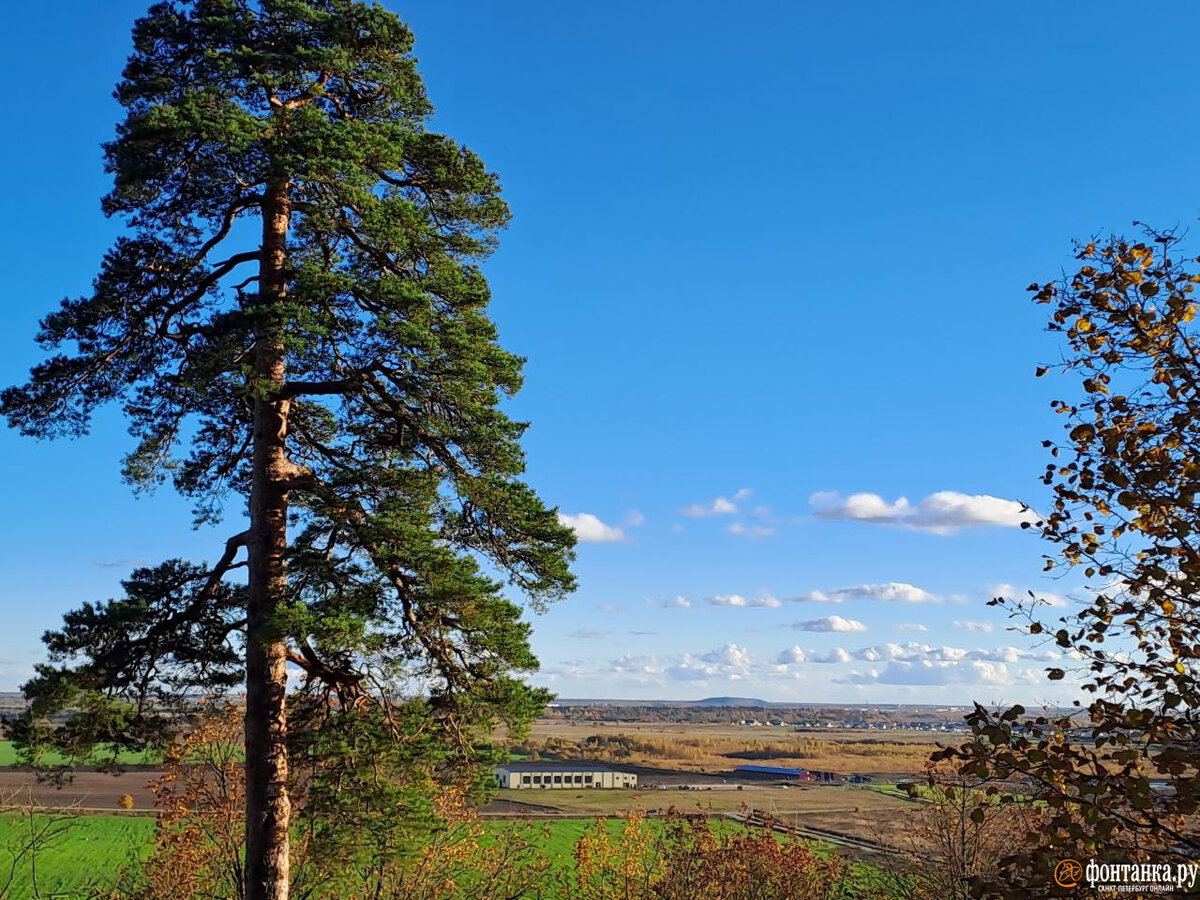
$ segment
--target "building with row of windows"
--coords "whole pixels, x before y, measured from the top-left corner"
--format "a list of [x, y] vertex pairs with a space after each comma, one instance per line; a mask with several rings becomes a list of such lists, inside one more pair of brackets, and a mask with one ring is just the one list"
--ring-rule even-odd
[[637, 786], [637, 774], [620, 772], [604, 766], [580, 762], [565, 761], [560, 763], [532, 762], [514, 762], [498, 767], [496, 773], [501, 788], [514, 789], [539, 789], [632, 788]]

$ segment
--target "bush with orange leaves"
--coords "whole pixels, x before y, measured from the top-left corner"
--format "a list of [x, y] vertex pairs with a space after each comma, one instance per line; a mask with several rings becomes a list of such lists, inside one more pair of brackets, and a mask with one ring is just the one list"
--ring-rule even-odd
[[830, 900], [868, 896], [852, 884], [846, 865], [838, 856], [819, 857], [807, 842], [777, 836], [768, 828], [723, 827], [705, 816], [671, 815], [658, 824], [635, 812], [625, 820], [623, 829], [610, 830], [602, 819], [575, 844], [577, 900], [811, 900]]
[[191, 898], [235, 898], [243, 896], [244, 878], [242, 855], [245, 807], [244, 780], [241, 757], [241, 708], [228, 704], [201, 717], [185, 736], [165, 747], [163, 775], [150, 785], [158, 811], [154, 847], [142, 865], [124, 871], [111, 897], [126, 900], [187, 900]]

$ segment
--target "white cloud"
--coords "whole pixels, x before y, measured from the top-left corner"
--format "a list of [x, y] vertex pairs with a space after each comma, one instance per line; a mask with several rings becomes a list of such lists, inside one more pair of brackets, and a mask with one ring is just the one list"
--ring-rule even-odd
[[901, 624], [896, 626], [896, 630], [900, 632], [915, 632], [924, 633], [929, 631], [928, 627], [919, 623], [911, 623], [907, 624]]
[[911, 652], [911, 646], [907, 647], [893, 643], [873, 647], [863, 648], [854, 652], [853, 656], [857, 659], [873, 662], [906, 658]]
[[848, 650], [840, 647], [820, 651], [796, 645], [762, 656], [732, 642], [704, 652], [628, 654], [607, 661], [565, 660], [541, 673], [547, 682], [593, 697], [597, 685], [610, 685], [609, 696], [619, 696], [622, 686], [638, 692], [635, 696], [658, 697], [723, 692], [774, 699], [795, 698], [797, 690], [826, 689], [826, 696], [846, 695], [876, 697], [903, 689], [903, 697], [927, 697], [923, 702], [963, 702], [963, 686], [1016, 687], [1043, 684], [1045, 675], [1038, 663], [1060, 658], [1053, 650], [1028, 651], [1012, 647], [967, 649], [908, 641]]
[[779, 664], [784, 665], [803, 664], [806, 660], [806, 655], [804, 650], [798, 646], [794, 646], [781, 652], [777, 660]]
[[924, 645], [910, 644], [913, 649], [913, 653], [907, 657], [911, 659], [924, 659], [945, 662], [956, 662], [966, 659], [970, 653], [966, 649], [946, 646], [935, 648]]
[[890, 662], [882, 669], [872, 669], [865, 672], [852, 672], [846, 679], [838, 679], [841, 683], [863, 684], [924, 685], [972, 684], [1007, 685], [1013, 683], [1006, 664], [980, 661], [943, 661], [925, 660], [917, 662], [895, 660]]
[[1034, 658], [1034, 654], [1011, 647], [983, 649], [970, 651], [967, 655], [968, 659], [994, 662], [1015, 663], [1027, 658]]
[[843, 664], [852, 661], [852, 655], [842, 648], [835, 648], [823, 654], [809, 651], [808, 658], [811, 662], [823, 664]]
[[781, 605], [780, 600], [770, 595], [751, 598], [736, 594], [718, 595], [711, 596], [706, 600], [710, 605], [730, 607], [753, 607], [776, 608]]
[[883, 584], [867, 584], [837, 589], [831, 593], [836, 596], [867, 598], [888, 602], [919, 603], [939, 603], [941, 598], [912, 584], [899, 582], [890, 582]]
[[955, 628], [971, 632], [985, 633], [989, 633], [993, 631], [993, 626], [991, 623], [957, 620], [952, 623]]
[[676, 663], [667, 667], [666, 673], [670, 679], [683, 681], [696, 681], [714, 679], [737, 681], [744, 680], [752, 674], [752, 660], [746, 648], [730, 643], [718, 649], [699, 655], [683, 654]]
[[724, 665], [745, 666], [750, 664], [750, 656], [746, 648], [730, 643], [718, 649], [706, 653], [702, 657], [705, 661]]
[[636, 655], [626, 654], [616, 660], [611, 661], [607, 669], [608, 673], [619, 675], [650, 676], [661, 674], [662, 668], [657, 657], [653, 655]]
[[985, 526], [1019, 527], [1022, 523], [1035, 521], [1037, 516], [1017, 502], [988, 495], [968, 495], [953, 491], [940, 491], [929, 495], [914, 506], [903, 496], [891, 504], [877, 494], [862, 492], [843, 497], [837, 492], [817, 492], [810, 497], [810, 504], [817, 518], [860, 521], [897, 526], [939, 534], [952, 534], [963, 528]]
[[1027, 601], [1031, 599], [1053, 608], [1064, 608], [1069, 605], [1067, 599], [1056, 593], [1039, 591], [1033, 591], [1027, 588], [1019, 588], [1013, 585], [1004, 583], [993, 586], [989, 593], [991, 597], [1003, 597], [1009, 599]]
[[871, 493], [857, 493], [844, 498], [836, 491], [813, 493], [808, 500], [817, 518], [844, 519], [867, 521], [893, 522], [899, 518], [911, 514], [912, 510], [906, 498], [902, 497], [894, 504], [888, 504], [881, 496]]
[[630, 510], [625, 516], [622, 521], [623, 527], [637, 527], [643, 525], [646, 520], [644, 514], [637, 510]]
[[787, 598], [790, 602], [807, 602], [840, 603], [847, 599], [871, 599], [886, 602], [921, 603], [941, 603], [940, 597], [909, 583], [897, 582], [889, 582], [882, 584], [866, 584], [839, 588], [827, 591], [815, 591]]
[[664, 609], [671, 608], [686, 609], [692, 607], [692, 602], [685, 596], [680, 595], [673, 597], [649, 597], [645, 598], [646, 605]]
[[740, 522], [734, 522], [726, 529], [733, 535], [755, 538], [767, 537], [775, 534], [775, 530], [771, 527], [765, 526], [747, 524]]
[[867, 629], [866, 625], [859, 621], [835, 615], [817, 619], [794, 623], [792, 627], [798, 630], [823, 633], [832, 632], [865, 632]]
[[895, 661], [940, 663], [954, 663], [968, 661], [1015, 663], [1025, 660], [1050, 661], [1059, 657], [1055, 651], [1044, 651], [1038, 652], [1010, 647], [971, 649], [946, 646], [936, 647], [912, 641], [903, 644], [890, 643], [856, 650], [851, 654], [855, 659], [870, 662]]
[[841, 603], [845, 599], [842, 595], [830, 594], [820, 591], [812, 591], [808, 593], [787, 598], [791, 602]]
[[619, 528], [607, 525], [594, 515], [589, 513], [580, 513], [576, 515], [570, 515], [559, 512], [558, 519], [561, 524], [572, 529], [581, 543], [596, 543], [619, 542], [626, 540], [624, 532]]
[[753, 491], [748, 488], [742, 488], [733, 495], [732, 499], [721, 496], [716, 497], [711, 500], [686, 506], [680, 510], [681, 514], [689, 517], [698, 518], [720, 515], [730, 515], [739, 513], [738, 501], [746, 499], [752, 495]]

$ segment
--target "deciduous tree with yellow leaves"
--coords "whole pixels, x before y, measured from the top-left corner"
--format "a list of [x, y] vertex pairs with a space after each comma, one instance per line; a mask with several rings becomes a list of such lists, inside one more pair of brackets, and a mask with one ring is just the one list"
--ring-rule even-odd
[[1064, 422], [1065, 439], [1044, 442], [1052, 457], [1042, 480], [1052, 489], [1052, 505], [1035, 525], [1053, 548], [1046, 556], [1046, 570], [1080, 576], [1087, 586], [1070, 612], [1055, 619], [1037, 599], [996, 598], [1028, 632], [1053, 644], [1062, 657], [1047, 672], [1049, 679], [1078, 687], [1077, 713], [1030, 715], [1019, 705], [997, 712], [978, 707], [970, 717], [975, 739], [940, 756], [958, 761], [964, 774], [1009, 780], [1010, 790], [1045, 802], [1052, 816], [1039, 841], [1008, 856], [994, 884], [978, 888], [996, 896], [1036, 897], [1057, 890], [1047, 874], [1066, 851], [1100, 858], [1113, 853], [1124, 861], [1200, 854], [1198, 759], [1200, 755], [1200, 505], [1200, 328], [1195, 321], [1200, 264], [1176, 233], [1149, 231], [1140, 242], [1116, 237], [1078, 247], [1078, 270], [1062, 280], [1029, 286], [1037, 302], [1049, 306], [1049, 329], [1065, 338], [1062, 364], [1038, 369], [1038, 376], [1055, 370], [1078, 381], [1079, 390], [1052, 404]]

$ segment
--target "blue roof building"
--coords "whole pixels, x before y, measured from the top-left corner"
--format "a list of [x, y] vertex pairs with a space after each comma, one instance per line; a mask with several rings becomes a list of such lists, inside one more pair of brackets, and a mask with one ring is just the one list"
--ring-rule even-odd
[[744, 765], [734, 768], [734, 775], [778, 779], [807, 779], [812, 777], [808, 770], [799, 768], [757, 765]]

